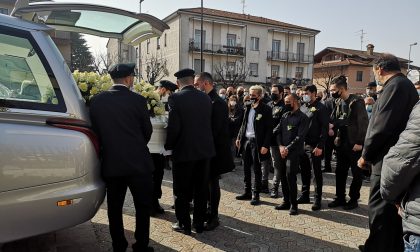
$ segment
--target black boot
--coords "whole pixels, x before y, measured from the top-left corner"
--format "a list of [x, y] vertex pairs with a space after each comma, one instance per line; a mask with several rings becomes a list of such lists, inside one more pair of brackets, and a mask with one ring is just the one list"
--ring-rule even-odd
[[260, 204], [260, 200], [259, 193], [255, 192], [254, 191], [251, 202], [249, 203], [252, 205], [258, 205]]
[[313, 210], [311, 211], [316, 211], [321, 209], [321, 200], [319, 199], [315, 199], [314, 204], [313, 204], [311, 209]]
[[298, 215], [298, 209], [297, 205], [292, 205], [289, 210], [289, 215]]
[[277, 206], [275, 206], [275, 209], [278, 210], [289, 210], [291, 205], [289, 205], [291, 204], [287, 202], [283, 202], [283, 203]]
[[279, 189], [273, 188], [270, 194], [270, 197], [273, 198], [278, 198], [279, 196], [278, 190]]
[[252, 199], [252, 195], [251, 192], [247, 191], [245, 193], [237, 196], [236, 197], [237, 200], [250, 200]]

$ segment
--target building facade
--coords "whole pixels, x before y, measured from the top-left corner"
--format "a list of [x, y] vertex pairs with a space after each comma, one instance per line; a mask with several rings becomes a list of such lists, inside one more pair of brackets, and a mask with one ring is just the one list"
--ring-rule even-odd
[[[382, 55], [383, 53], [374, 52], [374, 45], [368, 43], [366, 51], [355, 50], [342, 48], [328, 47], [316, 54], [314, 58], [314, 74], [313, 81], [321, 90], [328, 89], [330, 82], [336, 77], [342, 75], [347, 76], [348, 87], [351, 93], [356, 93], [360, 94], [365, 93], [366, 87], [369, 82], [375, 81], [372, 69], [372, 61]], [[400, 62], [402, 72], [405, 74], [407, 70], [408, 59], [398, 58]]]
[[[218, 82], [244, 84], [269, 84], [274, 83], [289, 84], [293, 83], [302, 84], [312, 82], [313, 70], [313, 59], [315, 44], [315, 37], [320, 31], [265, 18], [205, 8], [203, 10], [203, 32], [201, 32], [201, 8], [179, 9], [163, 20], [171, 27], [163, 33], [161, 37], [150, 39], [141, 43], [140, 48], [139, 71], [142, 76], [146, 76], [149, 70], [148, 63], [151, 59], [156, 58], [165, 62], [169, 75], [165, 78], [175, 82], [174, 73], [183, 68], [192, 68], [197, 72], [201, 72], [201, 65], [203, 65], [203, 70], [212, 74]], [[201, 46], [203, 50], [203, 60], [201, 63]], [[201, 36], [203, 36], [203, 46], [201, 44]]]

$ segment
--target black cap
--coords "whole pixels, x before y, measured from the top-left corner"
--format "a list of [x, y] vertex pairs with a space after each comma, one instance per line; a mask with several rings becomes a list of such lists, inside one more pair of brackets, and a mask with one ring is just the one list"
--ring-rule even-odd
[[195, 75], [195, 71], [191, 69], [187, 68], [185, 69], [183, 69], [175, 73], [174, 76], [178, 79], [186, 77], [194, 77]]
[[125, 77], [136, 74], [135, 73], [135, 63], [130, 63], [126, 64], [120, 63], [122, 64], [115, 64], [110, 67], [108, 71], [108, 72], [111, 76], [112, 79], [124, 78]]
[[367, 85], [367, 87], [377, 87], [377, 83], [375, 82], [369, 82]]
[[161, 80], [159, 86], [162, 87], [163, 87], [172, 92], [174, 92], [177, 88], [178, 90], [178, 86], [170, 81], [166, 80]]

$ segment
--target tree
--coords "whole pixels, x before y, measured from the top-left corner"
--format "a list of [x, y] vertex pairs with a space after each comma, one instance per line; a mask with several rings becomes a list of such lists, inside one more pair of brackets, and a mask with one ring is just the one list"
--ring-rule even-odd
[[86, 41], [81, 34], [72, 32], [70, 36], [71, 38], [71, 64], [70, 68], [72, 72], [76, 70], [83, 71], [91, 71], [94, 69], [93, 64], [94, 60]]
[[100, 74], [108, 73], [107, 72], [110, 66], [117, 63], [118, 61], [118, 55], [115, 53], [111, 54], [104, 52], [97, 52], [94, 57], [93, 64], [92, 62], [93, 70], [96, 72]]
[[167, 59], [162, 57], [162, 55], [158, 56], [157, 54], [155, 55], [150, 56], [152, 57], [146, 57], [144, 65], [145, 67], [145, 78], [149, 83], [153, 85], [154, 83], [158, 82], [164, 78], [164, 77], [169, 76], [169, 72], [167, 68]]
[[313, 77], [315, 84], [325, 89], [328, 94], [329, 92], [329, 88], [331, 84], [331, 83], [334, 78], [344, 74], [344, 67], [342, 66], [328, 66], [324, 65], [321, 67], [317, 67], [319, 68], [314, 69], [314, 75]]
[[249, 68], [244, 59], [240, 59], [233, 62], [228, 62], [216, 64], [214, 66], [215, 73], [213, 77], [218, 82], [225, 88], [229, 86], [233, 86], [235, 88], [240, 85], [242, 85], [250, 74]]

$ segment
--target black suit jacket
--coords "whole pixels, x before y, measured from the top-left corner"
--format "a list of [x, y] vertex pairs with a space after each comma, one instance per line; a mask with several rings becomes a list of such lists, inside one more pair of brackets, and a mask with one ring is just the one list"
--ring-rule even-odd
[[233, 158], [231, 152], [231, 139], [229, 135], [229, 117], [228, 108], [226, 103], [217, 93], [215, 89], [208, 93], [208, 94], [211, 99], [212, 103], [212, 127], [214, 143], [216, 151], [216, 156], [212, 158], [211, 163], [211, 170], [210, 175], [215, 176], [234, 170], [234, 165]]
[[[272, 116], [272, 109], [267, 105], [260, 101], [259, 105], [255, 109], [255, 116], [253, 121], [254, 125], [255, 134], [258, 147], [259, 150], [263, 147], [270, 149], [271, 142], [271, 138], [273, 133]], [[246, 139], [246, 135], [245, 137], [250, 108], [252, 107], [247, 106], [242, 124], [237, 139], [240, 140], [241, 144], [239, 152], [243, 151], [242, 148], [244, 147]], [[258, 151], [259, 155], [260, 161], [266, 160], [270, 158], [270, 152], [262, 156]]]
[[153, 131], [147, 106], [146, 99], [123, 86], [114, 86], [109, 90], [101, 93], [91, 99], [90, 108], [90, 115], [93, 129], [98, 135], [101, 143], [102, 173], [103, 177], [113, 177], [139, 175], [147, 175], [151, 174], [154, 168], [149, 150], [147, 146]]
[[367, 161], [373, 163], [372, 174], [379, 175], [381, 174], [382, 164], [383, 159], [391, 147], [397, 143], [400, 134], [405, 128], [410, 114], [419, 97], [413, 84], [413, 83], [402, 74], [397, 74], [389, 79], [386, 83], [378, 99], [374, 105], [366, 136], [364, 143], [364, 148], [361, 156]]
[[168, 101], [169, 107], [169, 114], [165, 150], [173, 150], [172, 157], [174, 162], [182, 162], [195, 161], [203, 159], [209, 159], [215, 155], [215, 151], [213, 139], [211, 119], [212, 115], [212, 104], [209, 96], [203, 92], [197, 90], [192, 86], [187, 86], [182, 88], [179, 92], [175, 93], [170, 96]]

